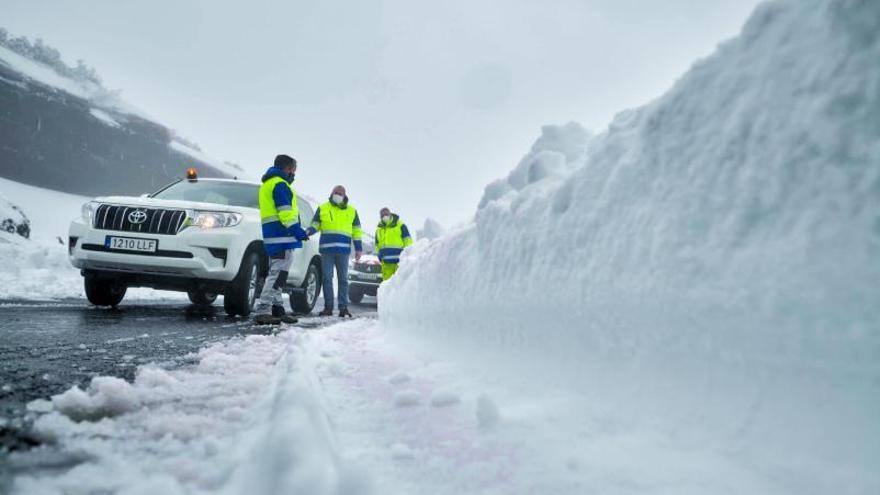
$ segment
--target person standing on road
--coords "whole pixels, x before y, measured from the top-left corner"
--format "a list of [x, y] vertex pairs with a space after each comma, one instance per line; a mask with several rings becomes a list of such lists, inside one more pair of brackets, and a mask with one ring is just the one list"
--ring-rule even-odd
[[375, 248], [381, 263], [383, 281], [390, 279], [397, 270], [399, 264], [400, 256], [405, 248], [413, 244], [413, 240], [407, 227], [400, 219], [398, 215], [391, 212], [389, 208], [385, 207], [380, 210], [380, 220], [375, 235]]
[[262, 184], [259, 190], [259, 205], [262, 224], [263, 243], [269, 260], [269, 269], [255, 313], [255, 322], [262, 324], [270, 324], [279, 322], [296, 323], [297, 319], [286, 314], [283, 305], [283, 291], [293, 259], [294, 250], [302, 247], [302, 241], [308, 239], [308, 233], [301, 227], [297, 203], [297, 195], [292, 185], [298, 162], [293, 158], [284, 154], [276, 156], [273, 167], [269, 168], [262, 178]]
[[311, 225], [307, 232], [309, 236], [321, 231], [319, 248], [322, 263], [323, 287], [325, 306], [319, 316], [331, 316], [333, 309], [333, 273], [335, 267], [338, 289], [338, 305], [340, 317], [352, 317], [348, 309], [348, 270], [352, 244], [355, 250], [355, 260], [359, 260], [363, 252], [361, 224], [356, 209], [350, 205], [344, 186], [338, 185], [333, 188], [329, 201], [319, 206], [314, 215]]

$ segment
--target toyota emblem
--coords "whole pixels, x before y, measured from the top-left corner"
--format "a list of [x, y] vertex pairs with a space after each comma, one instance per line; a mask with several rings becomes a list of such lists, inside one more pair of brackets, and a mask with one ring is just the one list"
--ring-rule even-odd
[[128, 214], [128, 219], [131, 224], [140, 224], [144, 222], [147, 218], [147, 213], [143, 210], [135, 210]]

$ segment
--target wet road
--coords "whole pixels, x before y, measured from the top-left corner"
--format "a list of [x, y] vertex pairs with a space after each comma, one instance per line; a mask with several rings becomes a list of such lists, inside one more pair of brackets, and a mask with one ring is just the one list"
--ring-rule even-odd
[[[220, 303], [208, 308], [197, 307], [182, 299], [178, 301], [125, 301], [118, 309], [96, 308], [81, 300], [58, 302], [0, 302], [0, 466], [9, 451], [27, 449], [37, 444], [27, 432], [34, 415], [26, 410], [30, 401], [60, 393], [75, 385], [85, 388], [93, 376], [106, 375], [120, 377], [131, 381], [138, 366], [147, 363], [155, 363], [163, 367], [178, 367], [194, 362], [193, 353], [205, 345], [244, 334], [265, 332], [267, 327], [255, 327], [247, 319], [227, 317]], [[363, 304], [350, 306], [355, 316], [369, 316], [376, 311], [375, 299], [366, 297]], [[306, 327], [319, 327], [340, 320], [336, 316], [327, 318], [309, 318], [300, 324]], [[322, 309], [320, 301], [313, 314]]]

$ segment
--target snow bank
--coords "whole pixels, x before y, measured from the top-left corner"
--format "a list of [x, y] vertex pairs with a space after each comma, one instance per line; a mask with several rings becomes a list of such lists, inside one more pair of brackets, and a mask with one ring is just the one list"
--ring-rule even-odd
[[110, 377], [96, 377], [87, 391], [72, 389], [52, 399], [55, 411], [38, 418], [33, 431], [44, 440], [54, 441], [87, 461], [55, 477], [22, 476], [14, 481], [13, 493], [132, 493], [206, 493], [251, 494], [305, 493], [314, 494], [365, 493], [368, 488], [359, 474], [339, 459], [301, 337], [290, 331], [276, 336], [250, 336], [216, 344], [199, 351], [197, 365], [177, 370], [165, 370], [151, 366], [139, 369], [134, 384]]
[[[666, 95], [643, 107], [619, 114], [604, 134], [594, 137], [576, 125], [549, 126], [510, 176], [487, 187], [473, 224], [408, 251], [396, 277], [382, 287], [380, 316], [402, 342], [429, 353], [461, 356], [515, 382], [559, 386], [582, 393], [584, 412], [625, 428], [653, 430], [664, 446], [710, 448], [773, 481], [781, 492], [864, 493], [880, 491], [880, 387], [880, 73], [880, 3], [851, 0], [781, 0], [760, 5], [737, 38], [721, 45], [714, 55], [695, 64]], [[622, 454], [629, 464], [650, 461], [634, 449]]]
[[38, 300], [72, 298], [84, 298], [83, 284], [81, 274], [68, 262], [67, 247], [59, 242], [31, 240], [24, 239], [16, 235], [0, 232], [0, 264], [3, 268], [0, 272], [0, 300], [19, 299]]

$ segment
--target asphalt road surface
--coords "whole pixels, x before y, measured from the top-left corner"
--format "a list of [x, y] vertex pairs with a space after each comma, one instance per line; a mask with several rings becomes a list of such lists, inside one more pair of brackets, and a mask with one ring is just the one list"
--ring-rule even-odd
[[[12, 473], [23, 468], [8, 465], [6, 458], [10, 452], [30, 449], [39, 443], [28, 434], [34, 415], [27, 411], [27, 403], [40, 398], [47, 399], [76, 385], [85, 388], [93, 376], [104, 375], [115, 376], [131, 381], [139, 364], [152, 363], [171, 368], [194, 363], [193, 353], [207, 344], [250, 333], [265, 332], [265, 327], [256, 327], [247, 319], [227, 317], [220, 303], [208, 308], [198, 308], [183, 299], [179, 302], [124, 301], [118, 309], [96, 308], [81, 300], [57, 302], [0, 301], [0, 494]], [[362, 304], [351, 305], [352, 312], [358, 317], [375, 315], [376, 299], [367, 297]], [[300, 324], [306, 327], [320, 327], [336, 322], [339, 318], [334, 316], [325, 318], [309, 318]], [[312, 315], [321, 310], [323, 304], [320, 300]]]

